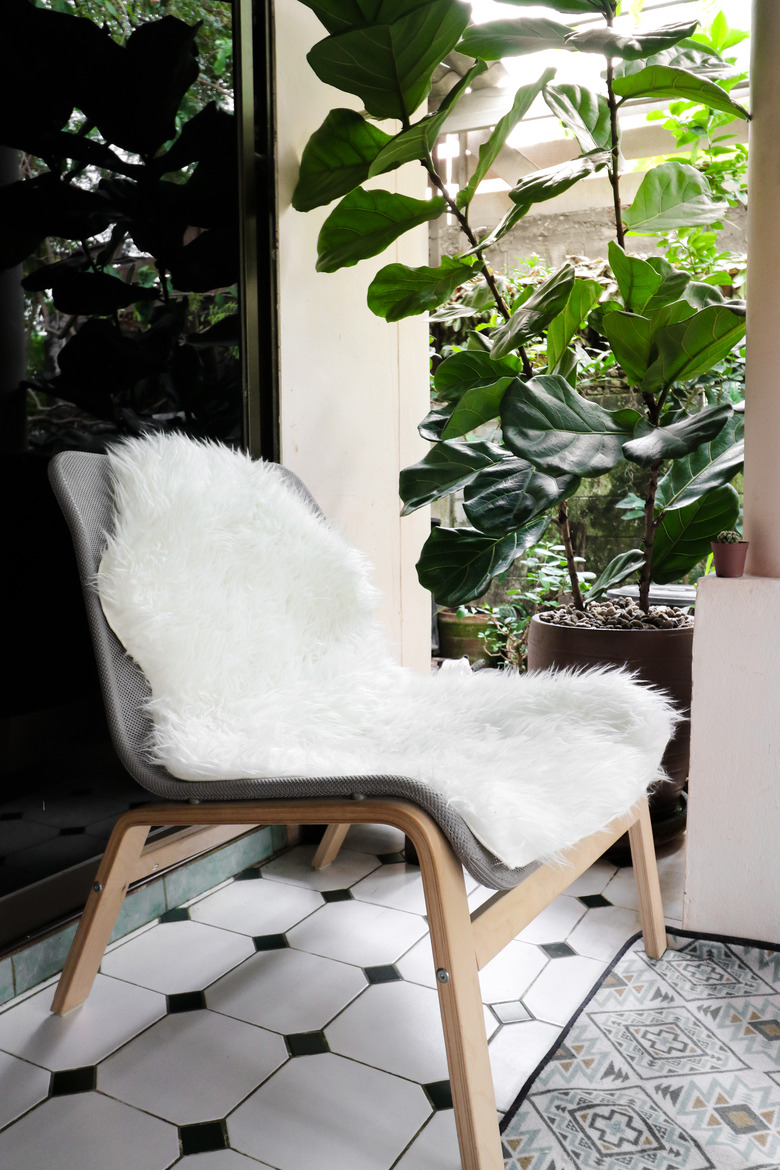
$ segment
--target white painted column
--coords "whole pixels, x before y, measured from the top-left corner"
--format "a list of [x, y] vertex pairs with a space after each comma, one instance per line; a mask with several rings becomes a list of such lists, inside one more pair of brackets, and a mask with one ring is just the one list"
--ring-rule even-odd
[[[279, 238], [281, 460], [305, 481], [329, 517], [375, 565], [374, 580], [384, 598], [380, 617], [401, 662], [421, 670], [430, 669], [430, 597], [418, 584], [414, 565], [430, 528], [427, 508], [401, 521], [398, 493], [398, 471], [424, 454], [428, 446], [416, 433], [416, 425], [429, 409], [427, 321], [415, 317], [392, 326], [368, 311], [365, 294], [374, 273], [392, 261], [417, 266], [427, 264], [427, 228], [411, 231], [379, 257], [329, 275], [315, 272], [317, 234], [330, 208], [302, 214], [290, 207], [301, 155], [308, 138], [334, 106], [360, 108], [357, 100], [320, 82], [305, 61], [306, 51], [326, 32], [306, 6], [286, 1], [276, 5], [276, 76]], [[419, 198], [425, 198], [424, 170], [408, 166], [383, 177], [378, 185]]]
[[687, 928], [780, 943], [780, 597], [780, 227], [780, 140], [775, 132], [780, 105], [780, 4], [775, 0], [753, 0], [748, 237], [748, 306], [745, 487], [745, 537], [750, 540], [748, 576], [734, 581], [709, 577], [699, 583], [694, 643], [691, 759], [684, 924]]

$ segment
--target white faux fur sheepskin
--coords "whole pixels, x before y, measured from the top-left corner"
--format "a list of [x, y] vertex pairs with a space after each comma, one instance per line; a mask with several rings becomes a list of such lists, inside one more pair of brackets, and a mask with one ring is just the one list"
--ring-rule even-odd
[[371, 617], [377, 601], [364, 560], [284, 482], [277, 468], [223, 447], [171, 435], [131, 440], [109, 455], [116, 500], [116, 528], [99, 568], [99, 594], [109, 624], [149, 679], [154, 730], [153, 754], [174, 776], [191, 781], [259, 776], [401, 774], [424, 781], [450, 801], [486, 847], [511, 868], [555, 855], [628, 809], [659, 776], [660, 760], [676, 719], [663, 696], [615, 671], [524, 675], [492, 671], [421, 676], [397, 666]]

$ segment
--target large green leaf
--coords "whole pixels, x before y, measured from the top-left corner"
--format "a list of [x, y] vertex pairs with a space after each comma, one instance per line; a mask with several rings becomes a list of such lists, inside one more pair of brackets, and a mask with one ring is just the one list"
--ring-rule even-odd
[[712, 199], [709, 186], [703, 175], [695, 167], [678, 162], [666, 162], [647, 172], [642, 181], [631, 206], [622, 213], [625, 227], [642, 235], [683, 227], [714, 223], [728, 212], [728, 203], [717, 203]]
[[613, 83], [614, 90], [624, 101], [633, 98], [649, 97], [691, 101], [705, 105], [712, 109], [728, 113], [745, 120], [750, 116], [745, 109], [731, 98], [727, 92], [715, 83], [686, 70], [664, 65], [650, 65], [640, 71], [615, 79]]
[[356, 27], [377, 23], [390, 23], [419, 6], [419, 0], [300, 0], [313, 11], [330, 33], [340, 33]]
[[744, 458], [744, 420], [742, 415], [733, 415], [714, 439], [701, 445], [698, 449], [685, 458], [675, 460], [659, 483], [656, 498], [656, 512], [682, 508], [695, 501], [707, 492], [731, 481], [736, 473], [741, 470]]
[[609, 313], [603, 320], [603, 329], [616, 359], [625, 372], [631, 385], [635, 385], [641, 382], [645, 375], [651, 358], [652, 326], [649, 319], [639, 314], [622, 311]]
[[435, 528], [423, 547], [417, 566], [418, 577], [422, 586], [430, 591], [440, 605], [457, 605], [476, 600], [484, 594], [494, 577], [505, 571], [522, 551], [539, 541], [548, 523], [547, 517], [541, 517], [514, 533], [496, 538], [465, 528]]
[[330, 111], [322, 125], [312, 135], [303, 151], [298, 181], [292, 199], [292, 205], [297, 211], [305, 212], [326, 204], [345, 195], [367, 179], [371, 162], [393, 138], [352, 110], [339, 108]]
[[445, 256], [438, 268], [423, 267], [413, 268], [400, 264], [391, 264], [381, 269], [369, 286], [367, 296], [368, 306], [374, 314], [391, 322], [434, 309], [445, 302], [459, 286], [474, 275], [472, 267]]
[[446, 202], [441, 196], [427, 200], [417, 200], [407, 196], [359, 187], [344, 198], [333, 210], [323, 224], [318, 239], [317, 271], [332, 272], [378, 254], [402, 234], [414, 227], [436, 218], [446, 210]]
[[560, 373], [559, 365], [567, 352], [567, 346], [586, 320], [591, 310], [598, 301], [602, 291], [601, 285], [596, 280], [582, 279], [575, 279], [567, 302], [563, 310], [550, 322], [547, 333], [547, 367], [549, 373]]
[[511, 457], [477, 473], [464, 488], [464, 511], [469, 522], [478, 530], [488, 535], [499, 536], [518, 529], [575, 493], [581, 481], [575, 476], [552, 477], [540, 472], [525, 460]]
[[468, 390], [490, 387], [501, 379], [514, 376], [521, 370], [521, 364], [518, 359], [510, 356], [500, 361], [496, 360], [486, 351], [469, 349], [457, 352], [440, 363], [435, 372], [433, 382], [437, 399], [448, 402], [458, 402]]
[[390, 171], [410, 161], [425, 161], [429, 158], [435, 142], [452, 109], [477, 76], [488, 68], [485, 62], [477, 61], [447, 94], [438, 111], [423, 118], [391, 139], [373, 160], [369, 168], [369, 176], [373, 177]]
[[561, 85], [545, 85], [543, 95], [548, 106], [552, 112], [574, 135], [583, 153], [610, 147], [611, 143], [610, 115], [607, 101], [603, 96], [579, 85], [563, 84]]
[[645, 259], [629, 254], [613, 240], [608, 243], [608, 255], [610, 266], [618, 285], [626, 310], [631, 313], [642, 313], [662, 282], [662, 274]]
[[567, 262], [546, 281], [512, 313], [508, 321], [494, 331], [492, 352], [493, 358], [500, 358], [510, 353], [531, 337], [538, 335], [567, 305], [574, 283], [574, 267]]
[[656, 65], [682, 69], [701, 77], [727, 79], [734, 77], [737, 71], [718, 53], [692, 40], [687, 39], [672, 47], [643, 60], [617, 62], [614, 71], [615, 78], [634, 74], [645, 68]]
[[472, 431], [482, 424], [498, 417], [502, 399], [513, 379], [505, 376], [491, 386], [470, 389], [460, 398], [442, 434], [443, 439], [454, 439]]
[[536, 171], [520, 179], [516, 185], [508, 192], [510, 199], [518, 206], [525, 208], [536, 203], [548, 200], [562, 193], [578, 181], [604, 168], [609, 163], [610, 155], [608, 151], [596, 151], [551, 167]]
[[578, 394], [563, 377], [556, 375], [541, 375], [526, 382], [516, 379], [505, 394], [501, 411], [504, 442], [515, 454], [532, 462], [540, 469], [551, 475], [595, 476], [610, 469], [623, 459], [622, 444], [630, 438], [640, 417], [636, 410], [609, 411]]
[[496, 124], [487, 141], [480, 146], [477, 165], [467, 185], [458, 192], [457, 201], [459, 206], [464, 207], [470, 203], [478, 187], [492, 166], [501, 150], [510, 132], [523, 117], [543, 87], [555, 74], [555, 70], [549, 68], [536, 82], [519, 88], [515, 95], [512, 106], [506, 115]]
[[436, 443], [422, 460], [400, 471], [399, 484], [400, 495], [404, 505], [402, 515], [406, 515], [437, 498], [446, 495], [469, 482], [480, 470], [509, 457], [505, 449], [497, 445], [482, 441], [470, 443], [450, 441]]
[[456, 45], [468, 22], [470, 9], [456, 0], [424, 0], [411, 11], [389, 23], [373, 24], [327, 37], [314, 46], [306, 58], [322, 82], [360, 97], [370, 115], [380, 118], [396, 118], [405, 123], [430, 92], [432, 72]]
[[662, 584], [678, 581], [710, 552], [710, 543], [720, 530], [733, 528], [739, 514], [739, 496], [731, 484], [725, 484], [703, 495], [685, 507], [665, 512], [656, 529], [653, 552], [652, 581]]
[[744, 316], [725, 304], [709, 306], [687, 318], [657, 330], [655, 337], [658, 356], [648, 369], [641, 390], [653, 394], [677, 381], [686, 381], [700, 376], [722, 360], [744, 336], [746, 321]]
[[453, 412], [456, 404], [451, 403], [440, 406], [434, 406], [416, 428], [421, 436], [431, 442], [439, 442]]
[[651, 32], [629, 36], [623, 35], [610, 28], [596, 28], [574, 33], [567, 38], [566, 47], [589, 53], [598, 53], [606, 56], [630, 60], [642, 59], [666, 49], [691, 36], [697, 27], [698, 21], [694, 21], [661, 27]]
[[588, 591], [588, 601], [596, 600], [604, 594], [609, 589], [615, 587], [641, 568], [644, 563], [644, 551], [637, 549], [631, 549], [614, 557], [591, 585]]
[[499, 60], [505, 57], [522, 55], [550, 49], [563, 49], [570, 32], [568, 27], [545, 18], [529, 19], [499, 20], [472, 26], [467, 30], [457, 48], [463, 54], [484, 60]]
[[644, 467], [648, 467], [660, 460], [680, 458], [689, 455], [704, 443], [709, 442], [719, 433], [734, 411], [729, 403], [703, 409], [666, 426], [656, 427], [644, 420], [637, 427], [634, 438], [623, 445], [623, 453], [627, 459]]

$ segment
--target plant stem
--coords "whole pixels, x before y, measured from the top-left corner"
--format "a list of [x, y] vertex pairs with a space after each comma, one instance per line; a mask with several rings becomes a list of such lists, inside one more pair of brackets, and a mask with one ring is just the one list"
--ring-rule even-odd
[[573, 604], [577, 610], [584, 612], [585, 606], [579, 582], [575, 559], [567, 502], [563, 500], [560, 504], [556, 521], [559, 527], [564, 548], [572, 590]]
[[654, 513], [656, 496], [660, 469], [663, 461], [659, 460], [651, 465], [649, 479], [645, 495], [644, 518], [644, 533], [643, 546], [645, 555], [640, 577], [639, 588], [639, 605], [644, 613], [649, 613], [649, 592], [651, 583], [652, 561], [654, 539], [657, 523]]
[[[450, 195], [431, 162], [423, 163], [432, 182], [447, 202], [449, 210], [453, 214], [472, 247], [476, 249], [478, 244], [477, 239], [472, 230], [467, 218]], [[511, 313], [497, 285], [493, 274], [484, 258], [482, 251], [478, 250], [477, 255], [480, 265], [480, 270], [486, 281], [498, 309], [505, 321], [509, 320]], [[533, 376], [533, 369], [524, 346], [520, 346], [518, 350], [523, 366], [523, 376], [529, 378]]]
[[[620, 200], [619, 179], [619, 131], [617, 117], [617, 102], [613, 87], [614, 72], [612, 58], [607, 58], [606, 79], [610, 123], [611, 161], [609, 172], [609, 178], [612, 188], [616, 238], [619, 245], [624, 249], [625, 243], [625, 237]], [[608, 23], [612, 23], [611, 18]]]

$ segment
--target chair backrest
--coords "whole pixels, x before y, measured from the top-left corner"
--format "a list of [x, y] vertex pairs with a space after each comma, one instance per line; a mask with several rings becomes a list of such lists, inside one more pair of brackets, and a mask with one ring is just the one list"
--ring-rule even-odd
[[[345, 797], [356, 795], [396, 797], [412, 801], [433, 815], [465, 867], [482, 884], [499, 890], [512, 888], [539, 865], [535, 862], [519, 869], [510, 869], [483, 847], [457, 812], [438, 793], [413, 778], [396, 775], [252, 778], [233, 780], [181, 781], [147, 757], [152, 725], [144, 707], [150, 692], [145, 676], [123, 648], [104, 617], [97, 590], [97, 571], [113, 522], [113, 503], [107, 456], [100, 454], [71, 451], [55, 455], [49, 466], [49, 478], [71, 532], [110, 734], [122, 765], [143, 788], [163, 799], [182, 801]], [[319, 515], [321, 510], [298, 477], [280, 465], [279, 472]]]

